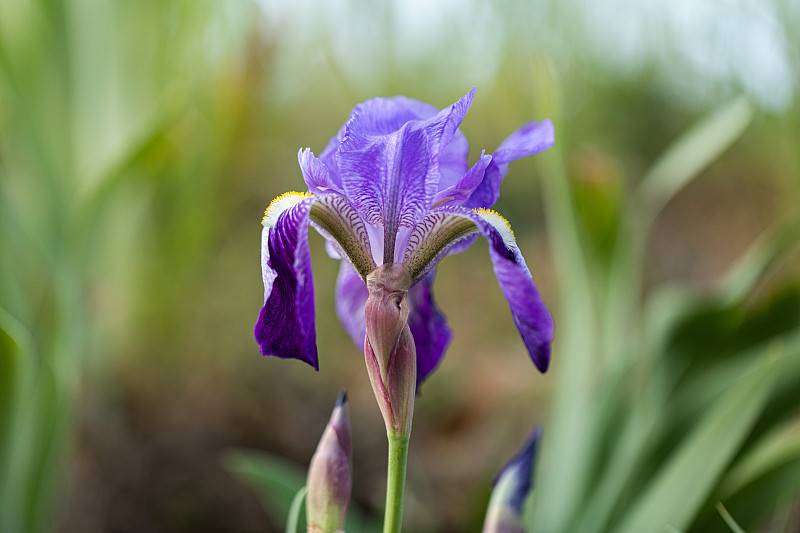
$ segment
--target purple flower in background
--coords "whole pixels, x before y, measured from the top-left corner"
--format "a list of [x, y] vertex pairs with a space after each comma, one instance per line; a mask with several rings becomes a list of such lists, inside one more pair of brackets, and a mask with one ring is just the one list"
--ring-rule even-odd
[[487, 511], [482, 533], [524, 533], [525, 530], [521, 522], [524, 503], [531, 489], [531, 480], [533, 473], [533, 466], [540, 433], [537, 428], [531, 435], [521, 450], [503, 467], [494, 480], [494, 486]]
[[550, 120], [528, 123], [509, 136], [491, 156], [483, 153], [471, 168], [467, 162], [469, 146], [459, 126], [471, 104], [475, 89], [441, 112], [431, 105], [405, 97], [375, 98], [358, 105], [318, 158], [308, 149], [299, 151], [299, 163], [309, 193], [287, 193], [274, 200], [267, 209], [263, 221], [261, 262], [265, 292], [264, 303], [254, 329], [262, 354], [301, 359], [318, 369], [314, 315], [313, 281], [307, 239], [309, 223], [326, 238], [329, 255], [343, 260], [337, 282], [337, 314], [358, 347], [363, 347], [366, 332], [364, 308], [368, 295], [366, 277], [382, 264], [402, 264], [412, 281], [407, 296], [409, 309], [408, 322], [416, 348], [418, 382], [423, 380], [438, 365], [452, 335], [445, 318], [434, 301], [432, 287], [436, 264], [447, 255], [465, 250], [480, 234], [489, 241], [489, 252], [499, 284], [509, 304], [513, 318], [535, 365], [543, 373], [548, 367], [553, 329], [552, 318], [542, 301], [507, 221], [489, 208], [498, 200], [500, 184], [511, 161], [541, 152], [554, 144], [554, 130]]

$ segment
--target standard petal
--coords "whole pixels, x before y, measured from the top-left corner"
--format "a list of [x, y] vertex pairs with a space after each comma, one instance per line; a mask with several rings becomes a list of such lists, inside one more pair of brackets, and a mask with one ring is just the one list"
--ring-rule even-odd
[[369, 295], [366, 285], [362, 279], [349, 263], [342, 261], [336, 283], [336, 309], [337, 315], [344, 328], [360, 351], [363, 347], [366, 331], [364, 307]]
[[[368, 223], [374, 226], [383, 225], [386, 236], [384, 254], [384, 262], [392, 262], [394, 258], [395, 235], [400, 227], [413, 227], [429, 208], [438, 189], [441, 174], [438, 162], [442, 148], [451, 142], [472, 101], [474, 89], [456, 103], [426, 120], [405, 119], [414, 115], [408, 110], [399, 119], [396, 107], [387, 105], [388, 98], [371, 100], [356, 107], [347, 123], [343, 141], [336, 157], [346, 195]], [[401, 122], [399, 129], [394, 129]]]
[[318, 370], [318, 361], [314, 315], [314, 291], [311, 264], [307, 238], [307, 227], [313, 198], [297, 193], [281, 197], [268, 208], [262, 233], [262, 272], [265, 290], [265, 301], [253, 330], [262, 354], [287, 358], [300, 359]]
[[529, 270], [514, 240], [513, 232], [505, 219], [493, 211], [483, 210], [474, 211], [458, 206], [436, 208], [423, 220], [429, 224], [410, 238], [406, 251], [407, 267], [415, 280], [423, 273], [431, 269], [443, 257], [453, 249], [454, 244], [468, 241], [476, 230], [488, 239], [490, 256], [498, 282], [511, 310], [513, 318], [534, 364], [542, 373], [548, 369], [550, 355], [550, 346], [553, 336], [553, 323], [552, 318], [535, 285]]
[[336, 136], [331, 138], [325, 148], [320, 154], [319, 159], [327, 168], [329, 172], [334, 178], [335, 182], [340, 184], [341, 180], [337, 162], [336, 161], [336, 154], [338, 151], [344, 137], [346, 124], [345, 122], [339, 129]]
[[529, 122], [517, 130], [504, 140], [492, 156], [492, 161], [486, 168], [482, 181], [463, 205], [470, 208], [488, 208], [493, 206], [499, 197], [499, 191], [500, 185], [508, 170], [508, 163], [515, 160], [541, 152], [550, 148], [554, 143], [554, 128], [552, 123], [548, 118], [540, 122]]
[[462, 205], [482, 182], [487, 168], [492, 161], [493, 157], [482, 152], [478, 161], [457, 181], [451, 186], [440, 190], [434, 199], [433, 206], [448, 205]]
[[416, 346], [417, 362], [417, 388], [438, 365], [452, 337], [452, 333], [443, 314], [434, 300], [432, 286], [436, 271], [432, 271], [417, 284], [410, 289], [407, 295], [407, 299], [410, 310], [408, 322]]
[[304, 180], [310, 192], [316, 194], [337, 193], [341, 194], [343, 193], [340, 181], [337, 174], [332, 174], [326, 166], [320, 159], [316, 158], [309, 148], [301, 149], [298, 153], [298, 160]]

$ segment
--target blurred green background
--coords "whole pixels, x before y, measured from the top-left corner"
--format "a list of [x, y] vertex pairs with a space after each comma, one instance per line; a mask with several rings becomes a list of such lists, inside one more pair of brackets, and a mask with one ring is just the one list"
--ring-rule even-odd
[[[730, 388], [709, 369], [748, 348], [797, 330], [800, 313], [796, 219], [800, 188], [800, 5], [789, 0], [667, 3], [627, 0], [542, 2], [465, 0], [393, 1], [2, 0], [0, 12], [0, 530], [78, 532], [281, 531], [284, 517], [264, 510], [256, 493], [226, 468], [225, 454], [233, 448], [257, 449], [306, 466], [341, 387], [349, 391], [354, 438], [354, 501], [368, 514], [381, 514], [386, 450], [383, 426], [358, 351], [335, 319], [333, 289], [338, 264], [327, 257], [318, 234], [309, 239], [315, 277], [320, 373], [300, 363], [261, 357], [251, 332], [263, 297], [259, 263], [260, 217], [272, 198], [288, 190], [304, 190], [296, 152], [307, 145], [318, 154], [357, 103], [374, 96], [404, 94], [444, 108], [477, 84], [478, 93], [462, 128], [471, 144], [471, 162], [527, 120], [552, 117], [558, 145], [550, 154], [513, 163], [496, 209], [509, 219], [535, 279], [556, 318], [556, 347], [551, 372], [541, 377], [529, 361], [496, 283], [483, 242], [441, 264], [435, 293], [456, 334], [442, 365], [424, 385], [417, 406], [410, 456], [406, 519], [408, 531], [475, 531], [480, 526], [493, 475], [537, 424], [554, 421], [553, 439], [573, 443], [586, 474], [571, 500], [582, 510], [606, 472], [620, 472], [596, 458], [613, 457], [614, 437], [596, 437], [557, 398], [576, 397], [574, 405], [597, 404], [618, 377], [612, 354], [622, 350], [629, 363], [643, 354], [628, 349], [647, 328], [624, 319], [639, 316], [647, 295], [676, 284], [693, 303], [670, 330], [657, 364], [635, 369], [635, 382], [650, 391], [645, 372], [663, 384], [687, 375], [695, 392]], [[800, 531], [796, 498], [800, 480], [796, 391], [789, 384], [769, 421], [746, 426], [725, 464], [727, 473], [746, 450], [780, 423], [792, 430], [785, 461], [772, 465], [787, 488], [747, 515], [750, 526], [766, 531]], [[779, 236], [777, 250], [754, 276], [723, 277], [752, 244], [773, 229]], [[651, 457], [667, 457], [696, 418], [664, 413], [674, 430], [650, 447]], [[642, 467], [595, 531], [615, 530], [626, 505], [651, 470]], [[611, 431], [645, 394], [605, 405]], [[541, 491], [574, 472], [554, 466], [542, 472]], [[697, 510], [692, 531], [722, 519]], [[721, 279], [739, 279], [722, 300], [714, 298]], [[674, 158], [658, 159], [676, 141], [687, 140]], [[711, 487], [697, 499], [704, 509], [714, 504]], [[797, 371], [797, 341], [786, 349]], [[588, 322], [605, 332], [595, 344]], [[581, 515], [564, 503], [563, 515]]]

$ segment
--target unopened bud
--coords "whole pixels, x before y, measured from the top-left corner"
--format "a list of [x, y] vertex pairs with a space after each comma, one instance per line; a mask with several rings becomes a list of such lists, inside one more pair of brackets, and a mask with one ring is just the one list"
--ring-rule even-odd
[[405, 297], [411, 285], [411, 279], [403, 264], [384, 264], [366, 277], [369, 296], [365, 306], [366, 329], [365, 356], [368, 374], [388, 431], [395, 433], [410, 434], [416, 386], [416, 353], [414, 341], [407, 323], [409, 312]]
[[306, 505], [308, 528], [308, 533], [335, 533], [343, 528], [351, 493], [352, 479], [350, 427], [345, 392], [343, 391], [340, 395], [329, 422], [312, 457], [308, 471]]
[[487, 511], [482, 533], [525, 533], [522, 521], [522, 509], [525, 501], [531, 489], [531, 481], [533, 470], [533, 463], [540, 431], [536, 430], [531, 436], [523, 448], [500, 472], [495, 479], [494, 486]]

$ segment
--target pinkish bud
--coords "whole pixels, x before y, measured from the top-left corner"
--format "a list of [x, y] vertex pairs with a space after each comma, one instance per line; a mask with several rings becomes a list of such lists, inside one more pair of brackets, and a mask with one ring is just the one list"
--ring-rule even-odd
[[366, 277], [369, 296], [365, 306], [366, 329], [365, 356], [368, 374], [388, 431], [395, 433], [410, 434], [416, 386], [416, 353], [414, 341], [407, 323], [409, 312], [405, 297], [411, 285], [411, 279], [403, 264], [384, 264]]
[[343, 528], [351, 491], [352, 479], [350, 432], [349, 418], [346, 403], [346, 394], [342, 392], [310, 463], [308, 474], [306, 504], [308, 532], [319, 533], [333, 533]]

